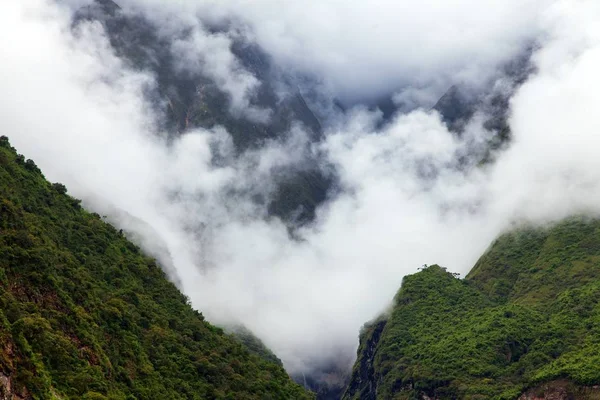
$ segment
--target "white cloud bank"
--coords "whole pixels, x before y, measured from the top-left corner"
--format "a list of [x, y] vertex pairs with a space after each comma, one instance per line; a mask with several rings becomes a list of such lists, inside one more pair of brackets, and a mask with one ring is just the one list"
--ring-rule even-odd
[[258, 43], [270, 53], [280, 64], [314, 74], [326, 82], [337, 96], [352, 101], [387, 94], [391, 91], [406, 91], [405, 100], [434, 101], [452, 84], [462, 82], [477, 85], [493, 77], [495, 66], [511, 59], [523, 50], [523, 43], [534, 40], [542, 30], [540, 12], [555, 0], [491, 0], [483, 2], [474, 0], [375, 0], [371, 1], [309, 0], [299, 2], [276, 0], [192, 0], [166, 2], [162, 0], [125, 0], [155, 11], [168, 9], [180, 14], [191, 15], [195, 14], [207, 21], [231, 18], [243, 21], [250, 26]]
[[[258, 40], [277, 55], [277, 44], [268, 44], [269, 37], [277, 28], [277, 11], [292, 34], [272, 41], [301, 37], [289, 45], [315, 57], [305, 61], [325, 75], [337, 65], [341, 76], [377, 91], [379, 74], [366, 72], [371, 59], [372, 71], [400, 69], [400, 79], [419, 82], [423, 74], [462, 73], [457, 60], [475, 53], [484, 65], [496, 66], [496, 49], [506, 56], [533, 19], [541, 35], [534, 60], [538, 70], [511, 99], [513, 144], [485, 169], [456, 168], [455, 156], [482, 145], [488, 136], [476, 117], [460, 140], [449, 133], [437, 114], [419, 110], [398, 117], [382, 131], [375, 132], [374, 115], [358, 110], [349, 115], [346, 122], [330, 130], [321, 149], [339, 172], [344, 191], [320, 209], [315, 225], [301, 229], [302, 241], [291, 240], [284, 225], [272, 220], [244, 194], [266, 183], [274, 167], [299, 162], [298, 142], [276, 143], [234, 160], [226, 131], [192, 131], [168, 146], [157, 131], [143, 93], [145, 85], [153, 85], [151, 76], [127, 69], [111, 52], [99, 26], [88, 24], [76, 38], [70, 33], [68, 11], [47, 0], [27, 0], [0, 3], [0, 36], [13, 38], [0, 44], [0, 133], [8, 136], [17, 149], [37, 162], [49, 179], [66, 183], [74, 195], [87, 199], [92, 207], [101, 207], [103, 200], [145, 222], [154, 232], [137, 232], [143, 236], [159, 235], [169, 251], [186, 295], [214, 322], [243, 322], [280, 356], [291, 373], [300, 373], [333, 360], [349, 364], [356, 347], [359, 327], [388, 305], [403, 276], [424, 263], [439, 263], [454, 271], [466, 273], [491, 240], [515, 221], [526, 219], [544, 222], [582, 211], [600, 212], [600, 113], [600, 4], [594, 1], [566, 0], [531, 11], [542, 2], [497, 2], [485, 7], [474, 2], [354, 2], [348, 10], [332, 1], [301, 10], [297, 4], [287, 11], [270, 1], [273, 22], [265, 15], [266, 32], [257, 31]], [[515, 36], [501, 36], [498, 30], [463, 43], [425, 17], [437, 15], [437, 23], [455, 17], [468, 32], [480, 26], [516, 26]], [[384, 44], [365, 40], [358, 33], [381, 28]], [[425, 49], [421, 55], [403, 63], [408, 47]], [[225, 160], [221, 168], [211, 165], [216, 148]], [[348, 33], [346, 46], [337, 42], [337, 31]], [[401, 35], [391, 27], [408, 24], [410, 29]], [[231, 2], [245, 10], [258, 10], [252, 4]], [[325, 31], [327, 18], [333, 22], [331, 36]], [[315, 22], [318, 34], [302, 25]], [[353, 47], [356, 55], [335, 53]], [[324, 41], [320, 44], [307, 39], [314, 35]], [[288, 16], [298, 12], [298, 26]], [[210, 3], [225, 15], [230, 11]], [[471, 8], [449, 8], [449, 3]], [[522, 16], [522, 6], [533, 13]], [[290, 63], [300, 61], [284, 54]], [[396, 25], [392, 16], [402, 17]], [[351, 62], [361, 54], [361, 62]]]

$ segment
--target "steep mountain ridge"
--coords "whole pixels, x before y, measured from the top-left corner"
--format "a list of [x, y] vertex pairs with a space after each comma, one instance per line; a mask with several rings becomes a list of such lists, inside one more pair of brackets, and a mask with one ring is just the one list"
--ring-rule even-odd
[[167, 278], [155, 261], [142, 255], [139, 249], [99, 216], [83, 210], [79, 201], [67, 195], [65, 186], [47, 182], [35, 163], [16, 153], [5, 137], [0, 137], [0, 399], [128, 399], [257, 399], [312, 398], [310, 394], [292, 381], [281, 366], [255, 342], [252, 352], [233, 337], [204, 321], [202, 314], [192, 309], [187, 299]]
[[[443, 397], [448, 396], [513, 396], [510, 387], [530, 388], [537, 380], [518, 379], [494, 365], [498, 353], [512, 363], [518, 362], [533, 343], [529, 332], [522, 335], [514, 325], [528, 320], [541, 321], [548, 311], [531, 306], [541, 302], [550, 302], [549, 295], [554, 289], [545, 282], [552, 281], [553, 275], [533, 274], [526, 268], [507, 267], [503, 262], [483, 257], [467, 280], [470, 284], [464, 287], [440, 272], [419, 285], [419, 279], [406, 280], [423, 292], [423, 296], [411, 294], [406, 304], [400, 302], [396, 320], [408, 318], [409, 325], [383, 317], [367, 327], [362, 335], [358, 361], [346, 397], [374, 398], [398, 395]], [[224, 126], [230, 134], [238, 153], [259, 148], [268, 141], [285, 139], [295, 123], [302, 124], [314, 144], [323, 139], [322, 126], [305, 91], [296, 85], [296, 80], [281, 73], [261, 49], [241, 36], [229, 35], [229, 26], [207, 26], [209, 33], [226, 35], [231, 41], [231, 51], [241, 66], [260, 81], [260, 86], [250, 98], [250, 106], [271, 111], [271, 117], [266, 123], [231, 110], [229, 95], [200, 68], [182, 74], [177, 68], [171, 49], [171, 40], [186, 39], [186, 31], [175, 37], [166, 37], [157, 33], [152, 21], [142, 14], [126, 13], [113, 0], [96, 0], [91, 6], [80, 10], [74, 22], [74, 28], [84, 21], [97, 21], [102, 25], [114, 50], [131, 68], [149, 72], [156, 78], [157, 86], [148, 93], [165, 130], [173, 137], [192, 129]], [[335, 172], [325, 173], [317, 156], [308, 153], [307, 163], [273, 172], [276, 190], [266, 196], [255, 196], [256, 201], [265, 203], [269, 216], [281, 218], [291, 227], [312, 221], [318, 206], [330, 196], [336, 185]], [[492, 151], [511, 139], [507, 123], [508, 100], [528, 69], [523, 65], [515, 69], [514, 76], [508, 73], [510, 90], [494, 90], [490, 93], [465, 93], [465, 88], [453, 87], [434, 106], [450, 129], [459, 135], [475, 112], [482, 109], [490, 114], [485, 126], [498, 132], [491, 143]], [[443, 358], [439, 348], [430, 348], [433, 341], [418, 341], [421, 330], [433, 337], [446, 315], [440, 315], [441, 309], [447, 310], [450, 320], [460, 324], [478, 323], [487, 326], [497, 353], [479, 353], [478, 345], [487, 344], [485, 334], [457, 333], [475, 343], [473, 352], [482, 358], [466, 357], [462, 363]], [[318, 392], [322, 398], [339, 398], [341, 372], [336, 370], [330, 374], [338, 382], [330, 388], [309, 376], [297, 380]], [[515, 322], [502, 327], [518, 338], [504, 350], [492, 326], [503, 312], [516, 316]], [[419, 360], [438, 355], [463, 375], [458, 377], [435, 372], [435, 362], [425, 370], [420, 370]], [[277, 364], [279, 360], [255, 338], [242, 332], [238, 337], [255, 353]], [[391, 120], [399, 110], [390, 97], [376, 105], [384, 112], [382, 124]], [[568, 280], [574, 287], [578, 285], [580, 276], [570, 277], [568, 272], [558, 269]], [[473, 370], [464, 363], [478, 360], [484, 363]], [[409, 345], [412, 352], [407, 359], [400, 350]], [[329, 374], [329, 370], [315, 372], [318, 379]], [[504, 249], [509, 253], [516, 250], [511, 241]], [[536, 234], [532, 234], [530, 246], [536, 247]], [[401, 335], [409, 335], [402, 341], [396, 341]], [[519, 265], [534, 261], [522, 259]], [[456, 327], [441, 325], [450, 331]], [[548, 260], [542, 259], [541, 270]], [[428, 284], [435, 288], [430, 294]], [[410, 285], [402, 290], [411, 291]]]
[[[89, 399], [178, 398], [311, 398], [291, 382], [272, 354], [250, 335], [243, 339], [259, 357], [220, 330], [204, 322], [153, 261], [141, 255], [138, 249], [97, 215], [87, 213], [67, 194], [64, 185], [47, 183], [34, 162], [18, 155], [3, 136], [0, 140], [0, 302], [0, 385], [3, 398], [85, 398]], [[600, 352], [600, 221], [585, 217], [576, 217], [545, 227], [523, 227], [497, 238], [464, 280], [434, 264], [404, 279], [390, 314], [379, 318], [363, 328], [356, 365], [343, 399], [465, 398], [536, 399], [600, 399]]]
[[600, 393], [595, 385], [600, 384], [600, 356], [598, 344], [600, 337], [600, 221], [577, 216], [545, 228], [526, 227], [501, 236], [480, 259], [463, 281], [439, 266], [430, 266], [418, 273], [405, 278], [389, 314], [365, 326], [361, 335], [359, 350], [351, 381], [343, 399], [482, 398], [510, 399], [523, 398], [598, 398]]

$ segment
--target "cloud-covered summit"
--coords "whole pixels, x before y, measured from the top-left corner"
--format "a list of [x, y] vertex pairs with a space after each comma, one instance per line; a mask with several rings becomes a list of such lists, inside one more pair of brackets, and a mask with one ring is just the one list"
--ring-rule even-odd
[[[255, 97], [266, 80], [235, 54], [235, 34], [258, 46], [305, 94], [323, 125], [318, 137], [291, 113], [281, 127], [241, 152], [234, 136], [257, 132], [251, 123], [234, 125], [237, 131], [224, 127], [228, 122], [170, 130], [155, 104], [162, 77], [153, 68], [133, 65], [115, 48], [101, 23], [91, 20], [73, 29], [74, 11], [86, 5], [79, 1], [25, 0], [0, 4], [0, 34], [7, 39], [0, 48], [0, 129], [23, 154], [35, 160], [51, 180], [63, 182], [92, 209], [119, 210], [111, 216], [118, 226], [135, 231], [142, 244], [161, 242], [163, 262], [172, 265], [193, 305], [218, 324], [241, 323], [259, 335], [295, 375], [352, 363], [360, 326], [387, 306], [404, 275], [425, 263], [439, 263], [456, 272], [466, 272], [495, 236], [515, 223], [527, 220], [542, 224], [580, 211], [597, 215], [600, 177], [595, 151], [600, 124], [594, 111], [600, 99], [597, 71], [600, 66], [600, 6], [592, 1], [501, 1], [485, 4], [466, 0], [339, 3], [332, 1], [291, 4], [281, 2], [124, 0], [121, 5], [126, 15], [139, 13], [159, 27], [158, 38], [179, 35], [171, 54], [182, 64], [175, 70], [189, 78], [191, 69], [229, 95], [223, 121], [262, 109]], [[488, 109], [476, 106], [457, 136], [444, 122], [444, 116], [429, 109], [451, 85], [461, 83], [481, 88], [502, 86], [502, 66], [531, 46], [533, 71], [521, 86], [509, 88], [506, 114], [512, 142], [488, 154], [498, 133], [489, 123]], [[277, 194], [275, 182], [285, 180], [287, 171], [309, 165], [338, 182], [316, 209], [313, 222], [293, 230], [270, 212], [268, 198]], [[397, 102], [412, 101], [414, 111], [398, 111], [383, 125], [379, 113], [359, 104], [385, 93], [396, 93]], [[310, 89], [320, 92], [312, 98], [300, 87], [306, 74], [312, 75]], [[334, 103], [340, 98], [359, 105], [343, 112]], [[220, 24], [235, 24], [235, 32], [215, 28]], [[134, 224], [120, 212], [144, 223]]]

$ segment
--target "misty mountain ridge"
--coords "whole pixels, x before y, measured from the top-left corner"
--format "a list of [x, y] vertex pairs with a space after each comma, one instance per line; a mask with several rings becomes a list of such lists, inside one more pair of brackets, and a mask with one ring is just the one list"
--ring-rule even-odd
[[[523, 227], [496, 240], [464, 280], [436, 265], [424, 267], [420, 273], [405, 277], [390, 312], [363, 327], [356, 365], [348, 385], [335, 369], [327, 380], [312, 382], [305, 377], [300, 383], [317, 390], [317, 398], [379, 399], [396, 398], [493, 398], [596, 399], [599, 393], [596, 384], [599, 380], [595, 351], [598, 284], [597, 269], [599, 228], [597, 220], [579, 216], [545, 228]], [[153, 386], [150, 392], [144, 387], [160, 375], [163, 386], [176, 370], [164, 370], [162, 357], [179, 357], [190, 346], [202, 345], [207, 333], [197, 335], [182, 347], [170, 347], [167, 353], [152, 351], [138, 360], [126, 361], [133, 336], [156, 345], [167, 339], [146, 326], [158, 316], [149, 314], [146, 308], [179, 307], [176, 290], [159, 271], [140, 286], [128, 271], [143, 265], [156, 269], [152, 260], [144, 260], [136, 246], [123, 239], [122, 234], [100, 220], [100, 215], [83, 212], [77, 200], [65, 195], [64, 185], [47, 183], [34, 163], [17, 154], [4, 136], [0, 142], [0, 160], [4, 171], [2, 220], [5, 257], [2, 270], [4, 350], [2, 361], [2, 395], [22, 399], [52, 398], [60, 392], [61, 398], [123, 398], [125, 392], [136, 393], [128, 398], [163, 398], [172, 388]], [[180, 398], [219, 398], [236, 393], [236, 398], [302, 398], [299, 390], [283, 393], [270, 384], [256, 395], [257, 382], [250, 379], [252, 389], [241, 389], [240, 382], [225, 389], [212, 389], [228, 370], [219, 370], [218, 375], [201, 367], [198, 376], [209, 381], [202, 389], [176, 390]], [[282, 362], [248, 331], [242, 327], [234, 334], [247, 348], [234, 348], [230, 363], [235, 371], [241, 362], [272, 363], [270, 370]], [[36, 248], [55, 241], [76, 256], [60, 269], [53, 260], [32, 259]], [[198, 311], [191, 320], [171, 310], [162, 314], [175, 336], [185, 324], [206, 324]], [[97, 251], [96, 246], [121, 246], [125, 258], [118, 266]], [[221, 329], [206, 326], [222, 339], [211, 342], [217, 352], [232, 344], [233, 337], [223, 336]], [[83, 286], [94, 289], [84, 296], [80, 286], [67, 283], [84, 271], [89, 271]], [[88, 333], [89, 323], [106, 331], [112, 346]], [[151, 306], [143, 290], [157, 290], [169, 292]], [[115, 296], [102, 307], [91, 296]], [[85, 310], [93, 312], [83, 320], [68, 316]], [[45, 257], [59, 257], [61, 253], [48, 246]], [[78, 346], [86, 358], [82, 362], [73, 346]], [[81, 306], [69, 311], [74, 297]], [[190, 361], [179, 362], [178, 367], [185, 369]], [[59, 342], [61, 347], [53, 350], [49, 344]], [[113, 371], [105, 378], [99, 370]], [[237, 390], [252, 390], [242, 396]], [[242, 376], [249, 377], [249, 370], [243, 370]], [[123, 288], [134, 283], [135, 290]], [[79, 272], [70, 271], [79, 263]], [[248, 359], [248, 352], [259, 355]]]
[[221, 329], [206, 323], [201, 313], [192, 309], [187, 298], [171, 284], [155, 261], [142, 255], [138, 247], [126, 239], [121, 231], [104, 222], [100, 215], [83, 210], [80, 201], [68, 196], [64, 185], [47, 181], [32, 160], [26, 160], [11, 147], [7, 138], [0, 138], [0, 331], [0, 395], [4, 399], [154, 399], [177, 398], [201, 399], [212, 398], [312, 398], [301, 387], [292, 383], [277, 359], [266, 351], [259, 340], [246, 333], [240, 343]]
[[[97, 0], [75, 13], [75, 27], [82, 21], [100, 21], [115, 52], [129, 63], [132, 68], [150, 72], [156, 78], [157, 86], [149, 95], [158, 115], [163, 117], [165, 130], [174, 136], [196, 128], [223, 126], [232, 138], [236, 151], [240, 153], [263, 146], [265, 141], [285, 139], [295, 125], [300, 124], [308, 135], [307, 146], [313, 147], [324, 139], [322, 124], [334, 124], [337, 117], [326, 116], [318, 117], [313, 110], [324, 108], [346, 113], [355, 106], [339, 106], [339, 100], [327, 98], [319, 93], [319, 83], [308, 77], [282, 72], [260, 47], [235, 31], [235, 25], [206, 26], [209, 35], [224, 36], [230, 41], [231, 52], [236, 58], [235, 63], [257, 80], [257, 85], [250, 92], [248, 99], [250, 108], [266, 111], [269, 115], [265, 121], [258, 120], [235, 109], [230, 95], [223, 91], [211, 76], [206, 74], [206, 62], [183, 67], [173, 50], [175, 42], [189, 40], [190, 28], [165, 36], [151, 20], [143, 14], [124, 10], [112, 0]], [[433, 106], [451, 130], [460, 133], [476, 112], [486, 115], [485, 127], [498, 135], [488, 144], [493, 151], [505, 143], [510, 135], [506, 120], [508, 116], [508, 99], [531, 72], [529, 61], [530, 51], [526, 51], [514, 61], [507, 64], [501, 71], [500, 75], [482, 87], [456, 85], [449, 88]], [[335, 168], [323, 164], [322, 160], [307, 147], [303, 161], [280, 171], [274, 171], [274, 193], [255, 193], [254, 198], [261, 202], [266, 200], [269, 214], [280, 218], [292, 225], [303, 224], [314, 220], [316, 208], [334, 194], [338, 185]], [[393, 100], [394, 92], [375, 100], [370, 100], [365, 106], [381, 112], [380, 128], [390, 123], [401, 110], [403, 105]], [[476, 154], [466, 154], [465, 157], [484, 157]]]
[[[330, 47], [341, 40], [332, 33], [354, 17], [358, 2], [328, 21], [326, 1], [315, 20], [314, 32], [326, 32], [313, 48], [301, 21], [313, 6], [299, 8], [291, 26], [276, 2], [262, 8], [227, 0], [217, 5], [136, 0], [70, 0], [62, 4], [30, 0], [33, 18], [18, 5], [6, 6], [7, 20], [23, 25], [21, 40], [43, 43], [56, 60], [39, 50], [39, 74], [32, 75], [33, 98], [12, 70], [19, 72], [20, 53], [7, 54], [8, 78], [0, 87], [17, 96], [4, 105], [2, 128], [20, 151], [35, 159], [51, 179], [63, 181], [94, 215], [79, 214], [78, 201], [62, 196], [67, 189], [56, 183], [50, 193], [34, 162], [22, 160], [3, 138], [7, 179], [4, 188], [6, 255], [16, 250], [20, 258], [3, 266], [6, 310], [1, 337], [6, 346], [1, 365], [2, 396], [29, 398], [178, 398], [309, 398], [313, 395], [290, 382], [283, 369], [319, 399], [597, 398], [595, 281], [597, 220], [595, 163], [592, 159], [594, 116], [583, 84], [587, 49], [577, 50], [585, 24], [553, 25], [542, 33], [506, 34], [506, 41], [470, 51], [455, 43], [456, 56], [440, 47], [448, 62], [445, 72], [426, 48], [437, 30], [398, 44], [406, 59], [394, 72], [385, 66], [394, 59], [380, 47], [388, 41], [384, 14], [374, 26], [371, 55], [353, 31], [345, 39], [372, 57], [373, 73], [364, 74], [366, 62], [347, 69], [355, 54]], [[99, 287], [85, 310], [88, 316], [72, 320], [71, 298], [84, 296], [66, 278], [71, 270], [105, 271], [85, 284]], [[30, 221], [64, 213], [62, 200], [74, 203], [63, 232]], [[167, 287], [155, 306], [159, 316], [140, 314], [139, 295]], [[491, 241], [495, 240], [463, 280], [436, 264], [410, 275], [424, 261], [438, 262], [464, 274]], [[53, 259], [37, 271], [32, 247], [49, 245]], [[148, 288], [126, 270], [145, 265], [155, 272]], [[450, 46], [453, 31], [476, 38], [461, 18], [449, 14], [447, 21], [457, 17], [461, 30], [440, 30]], [[191, 304], [228, 333], [186, 314]], [[356, 342], [357, 328], [384, 308], [397, 289], [391, 309], [364, 326]], [[101, 249], [123, 247], [127, 264], [110, 257]], [[58, 267], [64, 251], [75, 254], [65, 273]], [[111, 340], [89, 336], [89, 326], [98, 326]], [[530, 11], [526, 6], [510, 31], [518, 31]], [[53, 353], [46, 344], [56, 339], [65, 346]], [[121, 291], [122, 282], [136, 288], [137, 297]], [[20, 193], [41, 193], [32, 204]], [[557, 11], [562, 21], [581, 17]], [[151, 266], [137, 247], [158, 261]], [[69, 373], [61, 365], [67, 358], [73, 366]], [[161, 351], [153, 352], [149, 343], [158, 341]], [[58, 292], [60, 308], [49, 299]], [[342, 87], [340, 77], [356, 79]], [[141, 349], [138, 359], [130, 354], [131, 348]], [[504, 5], [490, 7], [504, 16]], [[96, 298], [111, 299], [105, 308]], [[414, 70], [414, 61], [429, 62]]]
[[[312, 109], [323, 105], [327, 100], [320, 98], [318, 82], [306, 78], [285, 74], [274, 65], [271, 59], [256, 43], [248, 42], [245, 36], [236, 34], [235, 26], [228, 24], [203, 27], [209, 35], [227, 38], [237, 66], [258, 81], [247, 98], [247, 106], [258, 112], [266, 111], [268, 118], [243, 113], [234, 106], [234, 99], [218, 85], [217, 80], [209, 71], [205, 60], [185, 66], [173, 51], [176, 42], [191, 39], [192, 27], [164, 34], [150, 17], [131, 8], [125, 9], [112, 0], [97, 0], [74, 13], [73, 29], [77, 30], [81, 24], [93, 21], [101, 24], [116, 54], [127, 63], [130, 68], [151, 73], [157, 84], [146, 93], [164, 130], [174, 137], [196, 129], [223, 126], [232, 138], [235, 150], [239, 154], [259, 148], [269, 141], [285, 139], [295, 124], [301, 124], [308, 136], [310, 146], [314, 146], [324, 139], [322, 122]], [[254, 193], [253, 198], [260, 203], [266, 201], [269, 215], [281, 218], [292, 227], [314, 221], [316, 209], [338, 190], [335, 169], [324, 165], [317, 154], [306, 148], [307, 155], [301, 163], [274, 173], [274, 193]], [[471, 89], [452, 86], [433, 107], [452, 130], [459, 134], [477, 111], [487, 109], [489, 129], [499, 132], [497, 143], [502, 143], [509, 137], [506, 132], [507, 100], [527, 69], [526, 58], [519, 63], [520, 68], [507, 69], [502, 78], [509, 90], [490, 83], [491, 94], [479, 93]], [[346, 372], [337, 370], [339, 366], [335, 363], [313, 372], [315, 376], [296, 376], [297, 380], [325, 396], [341, 394]], [[381, 99], [366, 104], [369, 108], [381, 111], [380, 129], [391, 122], [401, 109], [391, 93]], [[353, 107], [341, 106], [336, 98], [328, 106], [340, 113], [349, 113]], [[172, 279], [180, 279], [174, 269], [169, 269]], [[303, 91], [310, 94], [304, 97]]]
[[419, 273], [405, 277], [402, 287], [397, 294], [391, 312], [366, 325], [361, 335], [361, 343], [351, 381], [343, 399], [429, 398], [568, 399], [596, 399], [600, 394], [597, 384], [600, 380], [596, 351], [598, 312], [598, 221], [579, 216], [545, 228], [523, 227], [498, 238], [463, 280], [436, 265], [426, 267]]

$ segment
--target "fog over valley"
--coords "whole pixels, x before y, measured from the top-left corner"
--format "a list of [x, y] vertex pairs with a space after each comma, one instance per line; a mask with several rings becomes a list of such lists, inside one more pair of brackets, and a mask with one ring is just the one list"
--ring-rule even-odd
[[7, 0], [0, 3], [0, 130], [25, 157], [33, 159], [51, 182], [60, 182], [91, 211], [99, 213], [159, 262], [170, 278], [211, 323], [228, 328], [245, 326], [279, 357], [293, 378], [308, 385], [342, 385], [355, 361], [360, 328], [388, 308], [404, 277], [425, 264], [438, 264], [464, 276], [499, 234], [526, 223], [542, 226], [571, 215], [600, 213], [600, 112], [600, 2], [589, 0], [494, 0], [358, 1], [204, 0]]

